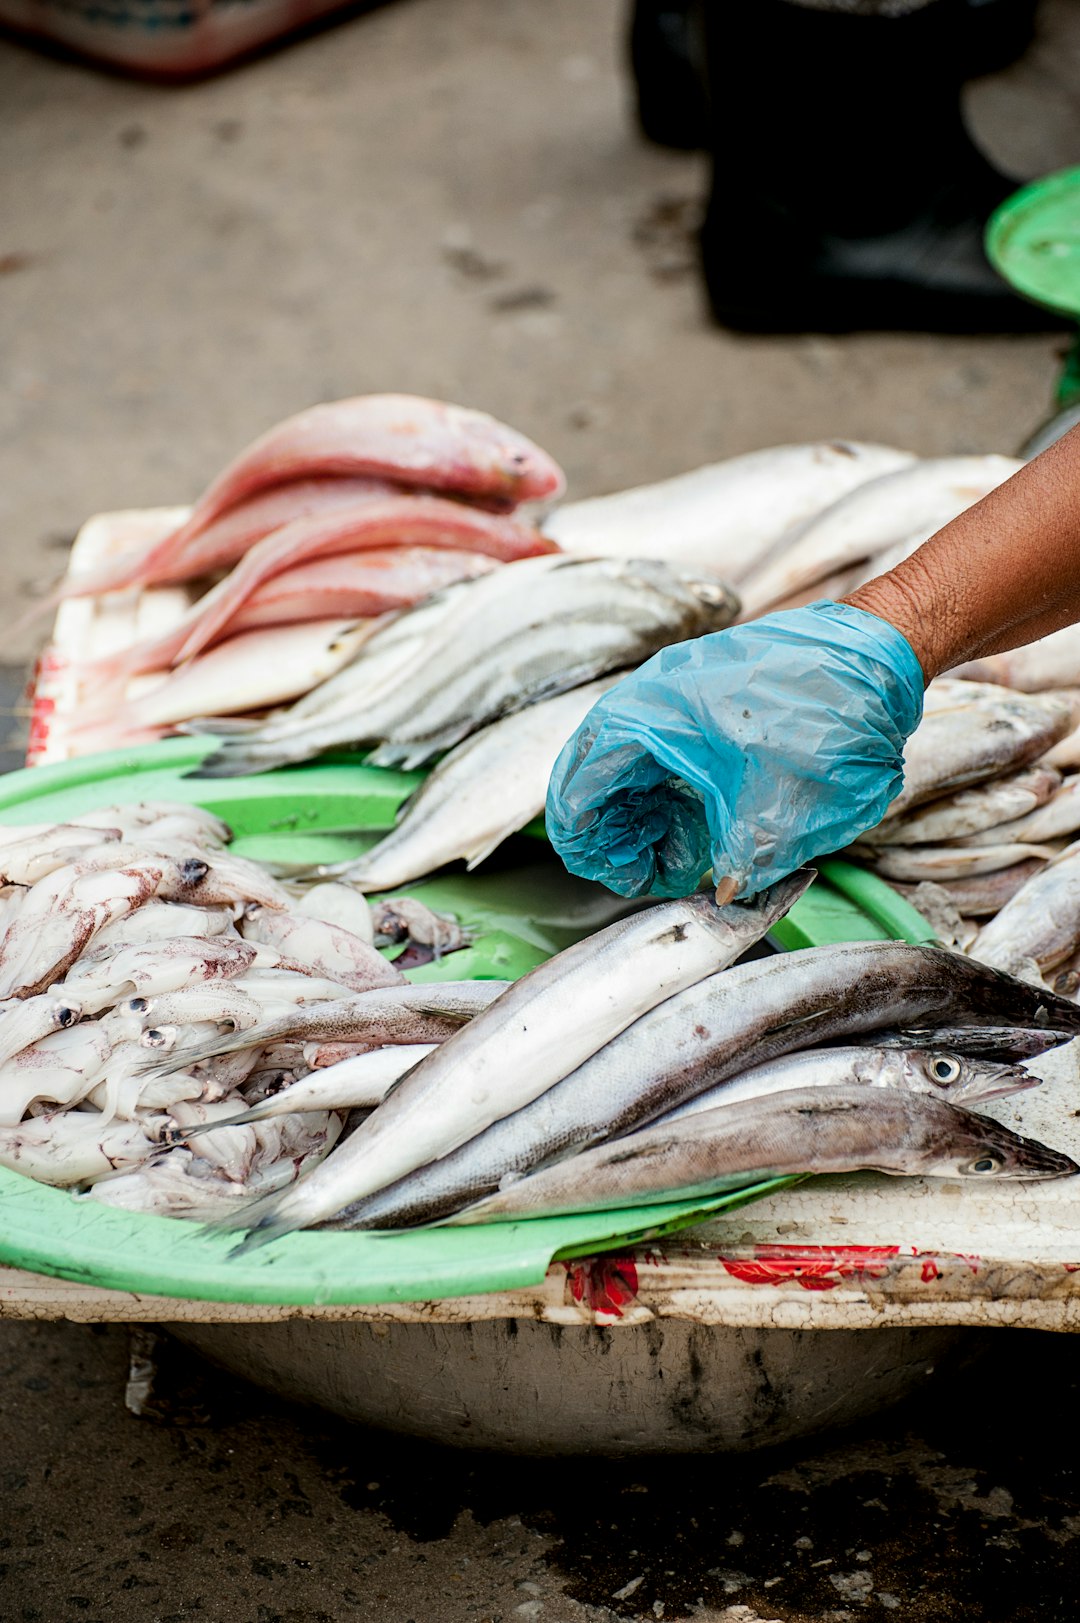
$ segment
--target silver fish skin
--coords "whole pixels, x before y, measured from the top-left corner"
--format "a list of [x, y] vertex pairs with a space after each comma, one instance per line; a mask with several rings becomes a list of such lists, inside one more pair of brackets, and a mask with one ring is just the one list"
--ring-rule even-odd
[[980, 931], [970, 950], [971, 957], [1004, 968], [1030, 958], [1043, 970], [1054, 968], [1070, 957], [1080, 940], [1080, 843], [1076, 841], [1023, 886]]
[[878, 445], [836, 441], [788, 445], [750, 452], [655, 483], [558, 506], [543, 523], [544, 532], [570, 552], [599, 556], [664, 556], [703, 566], [736, 582], [773, 549], [786, 540], [793, 527], [819, 513], [855, 487], [916, 461], [912, 454]]
[[359, 992], [379, 987], [404, 984], [404, 976], [369, 944], [340, 927], [289, 909], [267, 910], [257, 906], [246, 910], [239, 927], [245, 940], [270, 946], [290, 961], [341, 983], [346, 989]]
[[1006, 844], [878, 847], [866, 852], [859, 847], [852, 848], [855, 853], [866, 858], [873, 870], [888, 879], [912, 883], [927, 881], [940, 882], [977, 876], [1013, 867], [1021, 862], [1036, 859], [1047, 861], [1056, 854], [1053, 845], [1039, 845], [1015, 842]]
[[365, 1041], [373, 1048], [387, 1045], [441, 1042], [484, 1010], [506, 990], [507, 982], [479, 980], [381, 988], [333, 1001], [318, 1001], [300, 1005], [244, 1031], [228, 1033], [186, 1052], [183, 1065], [149, 1059], [143, 1070], [164, 1075], [216, 1057], [285, 1040]]
[[929, 1027], [874, 1031], [873, 1038], [875, 1046], [943, 1050], [956, 1055], [991, 1060], [1025, 1060], [1036, 1057], [1071, 1040], [1071, 1034], [1051, 1026], [1010, 1026], [1001, 1027], [985, 1026], [973, 1027], [955, 1026]]
[[976, 696], [969, 704], [929, 708], [904, 749], [904, 787], [888, 808], [890, 818], [951, 791], [1019, 769], [1044, 755], [1072, 729], [1072, 706], [1058, 696], [1016, 694], [1003, 688], [993, 701]]
[[650, 1010], [730, 963], [762, 937], [808, 888], [813, 873], [804, 869], [748, 903], [719, 908], [706, 895], [666, 903], [621, 920], [561, 952], [513, 984], [497, 1004], [413, 1069], [314, 1177], [284, 1198], [279, 1209], [252, 1214], [273, 1233], [322, 1220], [436, 1157], [445, 1156], [488, 1126], [534, 1101]]
[[767, 611], [775, 602], [900, 541], [920, 529], [935, 531], [977, 502], [1023, 466], [1018, 460], [997, 456], [970, 456], [922, 460], [863, 484], [805, 523], [780, 554], [741, 580], [744, 615], [750, 618]]
[[[653, 560], [576, 560], [556, 555], [529, 559], [471, 582], [425, 644], [423, 654], [380, 701], [363, 703], [364, 655], [351, 666], [360, 698], [344, 714], [323, 722], [307, 717], [286, 736], [281, 722], [263, 737], [258, 733], [222, 740], [219, 750], [200, 765], [197, 776], [225, 776], [309, 758], [334, 744], [378, 744], [372, 764], [409, 767], [422, 765], [489, 722], [614, 671], [636, 665], [663, 646], [727, 626], [737, 613], [737, 601], [716, 579], [706, 580]], [[367, 645], [377, 652], [378, 636]]]
[[359, 859], [341, 870], [352, 882], [375, 891], [398, 887], [461, 858], [471, 871], [507, 838], [543, 812], [548, 782], [562, 747], [599, 698], [617, 679], [612, 676], [543, 701], [481, 729], [448, 753], [403, 808], [395, 829]]
[[1080, 828], [1080, 774], [1068, 779], [1043, 803], [1028, 813], [996, 828], [967, 836], [963, 843], [970, 846], [1001, 842], [1031, 842], [1038, 843], [1075, 835]]
[[1039, 1079], [1018, 1067], [1001, 1065], [937, 1050], [931, 1051], [884, 1047], [841, 1047], [798, 1052], [755, 1068], [706, 1091], [655, 1120], [656, 1126], [722, 1106], [801, 1088], [827, 1088], [853, 1086], [896, 1089], [941, 1098], [954, 1105], [965, 1106], [1027, 1090], [1039, 1084]]
[[[437, 1046], [433, 1044], [415, 1044], [376, 1049], [318, 1070], [226, 1120], [222, 1125], [245, 1125], [259, 1120], [301, 1112], [375, 1108], [399, 1079]], [[196, 1126], [184, 1137], [207, 1130]]]
[[1048, 1179], [1075, 1175], [1080, 1169], [1068, 1156], [939, 1099], [903, 1091], [855, 1087], [797, 1090], [725, 1106], [663, 1126], [655, 1126], [516, 1181], [451, 1220], [454, 1224], [514, 1220], [585, 1210], [602, 1210], [712, 1194], [774, 1176], [871, 1170], [893, 1175], [998, 1181]]
[[936, 845], [955, 839], [988, 835], [980, 843], [1003, 843], [1027, 836], [997, 833], [1051, 800], [1061, 785], [1061, 775], [1051, 768], [1036, 765], [1020, 772], [947, 795], [901, 816], [890, 815], [875, 829], [860, 837], [862, 844], [900, 846], [927, 844]]
[[506, 1174], [525, 1172], [641, 1126], [707, 1089], [759, 1065], [815, 1044], [874, 1033], [886, 1023], [907, 1027], [931, 1020], [936, 1024], [1051, 1026], [1066, 1033], [1080, 1032], [1080, 1008], [946, 950], [895, 943], [855, 943], [832, 947], [805, 949], [737, 966], [713, 976], [655, 1008], [540, 1098], [453, 1152], [366, 1199], [354, 1199], [338, 1215], [338, 1227], [376, 1228], [431, 1221], [496, 1188]]
[[[1047, 859], [1028, 859], [1013, 866], [984, 875], [952, 881], [936, 881], [949, 897], [963, 919], [976, 919], [994, 916], [1028, 880], [1045, 868]], [[918, 908], [919, 904], [916, 892], [920, 887], [897, 882], [892, 887]]]

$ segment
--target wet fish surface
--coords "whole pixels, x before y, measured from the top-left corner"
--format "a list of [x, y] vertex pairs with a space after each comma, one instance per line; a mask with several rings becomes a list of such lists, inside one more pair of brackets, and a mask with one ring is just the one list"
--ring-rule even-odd
[[584, 1210], [601, 1210], [717, 1193], [765, 1178], [804, 1173], [832, 1173], [871, 1170], [892, 1175], [1001, 1181], [1074, 1176], [1080, 1169], [1068, 1156], [939, 1099], [901, 1091], [838, 1087], [830, 1090], [804, 1089], [728, 1106], [640, 1132], [514, 1182], [452, 1220], [465, 1223], [511, 1220]]

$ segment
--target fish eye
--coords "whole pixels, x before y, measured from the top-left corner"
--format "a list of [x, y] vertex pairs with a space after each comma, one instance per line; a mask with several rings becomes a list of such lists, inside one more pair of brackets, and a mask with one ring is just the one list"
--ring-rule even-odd
[[1003, 1164], [999, 1158], [991, 1155], [985, 1155], [970, 1163], [968, 1169], [969, 1173], [979, 1175], [987, 1175], [1001, 1170]]
[[933, 1058], [930, 1064], [930, 1073], [932, 1080], [942, 1085], [950, 1084], [959, 1078], [961, 1070], [960, 1064], [955, 1058], [945, 1055], [938, 1055]]

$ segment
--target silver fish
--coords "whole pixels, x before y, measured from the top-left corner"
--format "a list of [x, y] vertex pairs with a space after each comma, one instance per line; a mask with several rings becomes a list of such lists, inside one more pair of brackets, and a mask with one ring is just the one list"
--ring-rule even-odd
[[1080, 842], [1076, 842], [1027, 882], [981, 930], [970, 950], [972, 956], [986, 963], [1008, 968], [1024, 959], [1032, 959], [1044, 970], [1052, 968], [1069, 958], [1080, 941]]
[[543, 531], [568, 551], [595, 556], [663, 556], [705, 567], [736, 581], [786, 539], [793, 527], [812, 517], [861, 484], [914, 462], [912, 454], [877, 445], [836, 441], [781, 446], [747, 453], [656, 483], [561, 505], [544, 521]]
[[1023, 861], [1034, 859], [1048, 860], [1056, 854], [1054, 846], [1017, 843], [972, 846], [960, 845], [897, 847], [881, 846], [863, 853], [858, 846], [853, 850], [866, 858], [873, 870], [888, 879], [908, 882], [957, 880], [1010, 868]]
[[1080, 1008], [946, 950], [895, 943], [855, 943], [797, 951], [737, 966], [710, 977], [654, 1009], [545, 1094], [458, 1149], [367, 1199], [354, 1199], [338, 1215], [340, 1226], [370, 1228], [433, 1220], [496, 1188], [507, 1174], [526, 1171], [639, 1127], [708, 1088], [760, 1065], [816, 1043], [874, 1032], [885, 1024], [909, 1026], [928, 1019], [971, 1026], [1044, 1023], [1066, 1033], [1080, 1032]]
[[1071, 1040], [1071, 1033], [1052, 1026], [1011, 1026], [983, 1026], [943, 1026], [874, 1031], [872, 1040], [876, 1046], [944, 1050], [955, 1055], [997, 1060], [1024, 1060], [1036, 1057]]
[[611, 676], [539, 703], [482, 728], [448, 753], [403, 808], [395, 829], [353, 863], [339, 870], [355, 883], [375, 891], [397, 887], [462, 858], [470, 871], [510, 836], [543, 812], [548, 782], [561, 749], [594, 704], [617, 678]]
[[861, 485], [806, 522], [778, 556], [743, 578], [740, 592], [745, 617], [753, 617], [769, 609], [774, 602], [894, 544], [921, 529], [935, 531], [982, 498], [1022, 466], [1018, 460], [997, 456], [971, 456], [921, 460]]
[[[300, 1112], [373, 1108], [382, 1102], [389, 1090], [402, 1076], [435, 1048], [435, 1044], [415, 1044], [374, 1049], [355, 1057], [315, 1071], [226, 1120], [223, 1125], [244, 1125], [268, 1118]], [[197, 1134], [207, 1129], [195, 1126], [190, 1132]]]
[[705, 895], [663, 904], [617, 922], [560, 953], [513, 984], [493, 1008], [418, 1064], [319, 1172], [285, 1197], [278, 1208], [251, 1216], [271, 1238], [286, 1227], [307, 1226], [439, 1157], [536, 1099], [636, 1023], [645, 1011], [668, 1005], [675, 995], [730, 963], [764, 935], [806, 889], [813, 874], [803, 870], [747, 904], [719, 908]]
[[[374, 1047], [443, 1041], [494, 1002], [506, 990], [507, 982], [477, 980], [382, 988], [336, 1000], [305, 1003], [264, 1021], [246, 1031], [225, 1034], [185, 1054], [185, 1067], [247, 1048], [266, 1045], [283, 1040], [362, 1040]], [[155, 1074], [168, 1074], [178, 1067], [166, 1059], [158, 1063], [149, 1059], [144, 1071]]]
[[1071, 705], [1056, 696], [1014, 694], [1004, 688], [995, 700], [973, 699], [971, 703], [928, 710], [904, 749], [904, 787], [888, 809], [890, 817], [958, 788], [1015, 770], [1041, 757], [1072, 729]]
[[[950, 881], [940, 880], [935, 882], [949, 897], [963, 918], [976, 919], [995, 915], [1027, 881], [1046, 867], [1046, 859], [1028, 859], [1013, 866], [984, 875]], [[920, 887], [896, 882], [892, 887], [918, 907], [916, 892]]]
[[584, 1210], [601, 1210], [713, 1194], [773, 1176], [872, 1170], [892, 1175], [971, 1179], [985, 1181], [1046, 1179], [1076, 1175], [1080, 1168], [1066, 1155], [938, 1099], [897, 1091], [840, 1086], [829, 1090], [805, 1089], [729, 1105], [677, 1122], [651, 1128], [520, 1180], [456, 1216], [454, 1223], [510, 1220]]
[[[380, 701], [364, 702], [364, 651], [349, 669], [358, 683], [352, 706], [329, 721], [305, 716], [287, 732], [281, 721], [266, 731], [222, 740], [219, 750], [200, 765], [198, 776], [226, 776], [310, 758], [333, 744], [379, 744], [371, 759], [375, 765], [414, 767], [453, 747], [471, 732], [507, 714], [643, 660], [659, 648], [730, 624], [738, 603], [717, 580], [704, 580], [654, 560], [575, 560], [556, 555], [525, 560], [443, 594], [460, 593], [417, 659]], [[368, 655], [379, 653], [379, 634], [367, 644]]]
[[995, 828], [967, 836], [964, 843], [971, 846], [999, 842], [1044, 842], [1075, 834], [1080, 828], [1080, 774], [1065, 781], [1048, 800], [1028, 813]]
[[[889, 815], [879, 826], [860, 837], [863, 844], [901, 846], [925, 844], [934, 845], [1007, 827], [1049, 801], [1062, 784], [1060, 774], [1050, 768], [1037, 765], [1013, 774], [955, 792], [900, 816]], [[1006, 843], [1015, 838], [1026, 840], [1026, 835], [1005, 834], [981, 843]]]
[[750, 1070], [700, 1094], [657, 1119], [655, 1126], [730, 1104], [802, 1088], [866, 1087], [899, 1089], [910, 1093], [929, 1094], [961, 1107], [1037, 1087], [1040, 1079], [1019, 1068], [953, 1054], [940, 1049], [931, 1051], [890, 1047], [837, 1047], [797, 1052]]

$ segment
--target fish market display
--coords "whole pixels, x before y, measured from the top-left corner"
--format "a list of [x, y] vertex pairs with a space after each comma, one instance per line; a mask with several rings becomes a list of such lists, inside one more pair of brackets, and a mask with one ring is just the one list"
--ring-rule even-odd
[[[499, 1188], [501, 1181], [632, 1131], [721, 1084], [817, 1044], [866, 1036], [895, 1025], [1053, 1026], [1062, 1042], [1080, 1031], [1080, 1008], [954, 953], [896, 943], [856, 943], [798, 951], [737, 966], [705, 978], [649, 1011], [556, 1085], [458, 1148], [366, 1198], [358, 1186], [336, 1220], [348, 1227], [389, 1227], [436, 1220]], [[313, 1192], [348, 1169], [348, 1144], [310, 1181]], [[364, 1126], [373, 1135], [382, 1111], [377, 1109]], [[989, 1033], [984, 1058], [1000, 1053]], [[453, 1042], [437, 1057], [444, 1065], [452, 1058]], [[296, 1191], [297, 1205], [305, 1199], [302, 1185]]]
[[819, 513], [857, 487], [915, 462], [911, 454], [887, 447], [841, 441], [830, 441], [755, 451], [654, 484], [559, 506], [544, 522], [544, 532], [566, 550], [594, 556], [659, 556], [709, 569], [737, 583], [773, 550], [782, 548], [795, 527]]
[[371, 764], [409, 768], [423, 765], [490, 722], [613, 671], [631, 667], [665, 645], [729, 625], [738, 607], [721, 583], [651, 560], [580, 560], [556, 556], [533, 559], [455, 588], [372, 636], [346, 669], [295, 707], [254, 730], [224, 737], [216, 754], [202, 764], [200, 775], [231, 776], [307, 759], [330, 747], [345, 744], [376, 744]]

